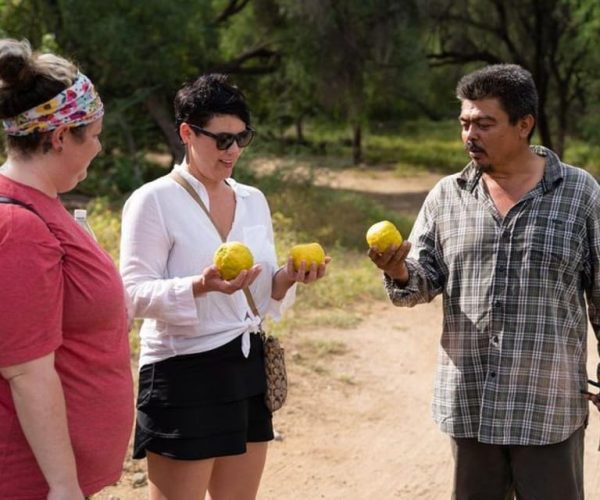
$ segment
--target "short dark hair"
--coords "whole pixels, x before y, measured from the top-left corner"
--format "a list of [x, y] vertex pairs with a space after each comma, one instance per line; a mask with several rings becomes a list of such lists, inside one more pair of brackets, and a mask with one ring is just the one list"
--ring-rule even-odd
[[234, 115], [241, 119], [246, 125], [250, 127], [250, 112], [242, 92], [234, 85], [227, 82], [227, 75], [219, 74], [204, 74], [191, 83], [185, 84], [177, 93], [174, 100], [175, 124], [177, 129], [184, 122], [203, 127], [216, 115]]
[[535, 121], [529, 137], [533, 134], [538, 113], [538, 96], [534, 81], [530, 72], [516, 64], [497, 64], [484, 67], [462, 77], [456, 86], [456, 96], [461, 100], [478, 100], [492, 98], [498, 98], [503, 109], [508, 115], [510, 123], [514, 125], [520, 119], [531, 114]]

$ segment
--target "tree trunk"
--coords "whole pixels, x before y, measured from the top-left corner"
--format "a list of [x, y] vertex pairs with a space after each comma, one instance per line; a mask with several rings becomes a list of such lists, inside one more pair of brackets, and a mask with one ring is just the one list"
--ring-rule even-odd
[[161, 94], [152, 94], [145, 100], [145, 105], [150, 115], [160, 128], [166, 137], [169, 148], [175, 162], [178, 163], [182, 161], [185, 153], [185, 150], [178, 134], [175, 129], [172, 115], [165, 102]]
[[359, 165], [362, 161], [362, 130], [361, 125], [357, 123], [353, 127], [353, 139], [352, 143], [353, 155], [353, 161], [354, 165]]
[[133, 174], [134, 180], [136, 185], [141, 185], [143, 182], [143, 177], [137, 155], [137, 148], [134, 137], [131, 131], [131, 128], [127, 121], [120, 112], [117, 117], [117, 121], [122, 130], [127, 148], [128, 155], [132, 161]]
[[300, 144], [304, 144], [305, 142], [305, 138], [303, 132], [303, 118], [304, 117], [300, 116], [295, 120], [295, 125], [297, 142]]
[[540, 105], [538, 113], [538, 128], [541, 144], [553, 150], [553, 144], [549, 121], [545, 112], [545, 108]]
[[559, 108], [557, 124], [557, 129], [555, 132], [555, 153], [562, 159], [564, 153], [565, 145], [566, 132], [568, 129], [568, 109], [569, 105], [567, 101], [566, 95], [561, 95], [559, 102]]

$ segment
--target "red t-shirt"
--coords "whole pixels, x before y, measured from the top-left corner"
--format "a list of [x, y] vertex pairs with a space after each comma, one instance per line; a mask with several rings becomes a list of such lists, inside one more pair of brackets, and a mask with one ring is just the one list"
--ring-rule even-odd
[[[58, 200], [30, 187], [20, 184], [0, 175], [0, 194], [23, 201], [34, 209], [38, 215], [20, 206], [0, 204], [0, 366], [12, 366], [55, 352], [55, 365], [63, 386], [66, 402], [69, 431], [75, 454], [80, 487], [87, 496], [120, 479], [133, 419], [133, 392], [127, 329], [127, 320], [122, 281], [112, 260], [75, 221]], [[0, 499], [23, 500], [46, 498], [48, 487], [20, 427], [8, 383], [0, 376]]]

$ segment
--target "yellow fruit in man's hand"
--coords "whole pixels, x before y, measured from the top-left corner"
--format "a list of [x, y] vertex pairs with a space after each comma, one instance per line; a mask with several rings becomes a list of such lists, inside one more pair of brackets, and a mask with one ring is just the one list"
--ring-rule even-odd
[[241, 271], [249, 269], [253, 266], [254, 262], [253, 256], [249, 248], [245, 245], [236, 241], [222, 243], [215, 252], [213, 261], [219, 271], [222, 278], [229, 281], [235, 279]]
[[318, 267], [325, 261], [325, 252], [319, 243], [314, 242], [312, 243], [295, 245], [290, 251], [290, 255], [293, 260], [293, 264], [296, 271], [300, 268], [302, 261], [306, 261], [306, 271], [310, 270], [312, 263], [316, 263]]
[[401, 234], [392, 222], [385, 220], [372, 225], [366, 233], [366, 239], [370, 247], [376, 247], [379, 252], [385, 252], [390, 246], [394, 245], [398, 246], [402, 244], [403, 239]]

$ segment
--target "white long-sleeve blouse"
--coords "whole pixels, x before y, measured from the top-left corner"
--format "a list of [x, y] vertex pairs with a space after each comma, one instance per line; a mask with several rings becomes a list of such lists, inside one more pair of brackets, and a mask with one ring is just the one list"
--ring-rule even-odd
[[[212, 263], [215, 250], [222, 242], [214, 226], [202, 209], [186, 191], [169, 176], [164, 176], [141, 187], [132, 194], [123, 208], [120, 267], [126, 288], [131, 297], [136, 317], [144, 319], [140, 332], [140, 366], [178, 355], [195, 353], [215, 349], [243, 334], [242, 348], [246, 355], [249, 348], [249, 333], [258, 331], [260, 318], [254, 316], [242, 291], [229, 295], [218, 292], [210, 292], [194, 297], [192, 290], [193, 279]], [[273, 235], [271, 215], [266, 199], [258, 189], [227, 179], [235, 194], [236, 202], [234, 221], [226, 241], [241, 241], [251, 249], [255, 263], [261, 265], [262, 271], [250, 288], [261, 317], [269, 314], [276, 319], [294, 302], [296, 285], [292, 287], [280, 302], [271, 298], [273, 276], [278, 269]], [[210, 210], [208, 194], [202, 183], [190, 174], [184, 166], [178, 164], [173, 168], [186, 178]]]

